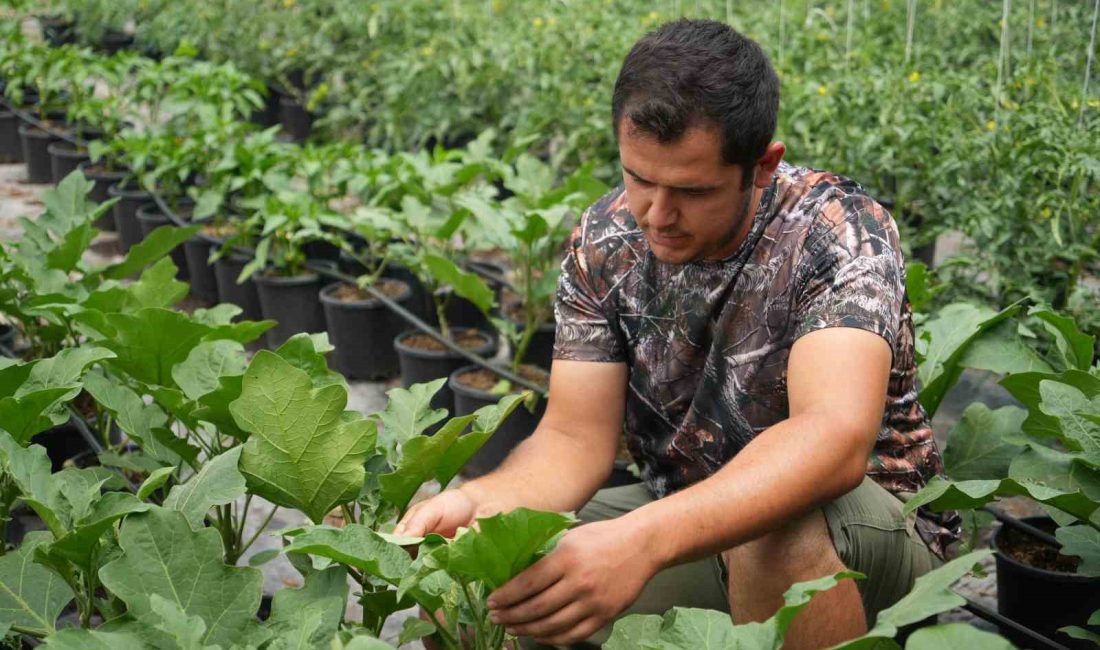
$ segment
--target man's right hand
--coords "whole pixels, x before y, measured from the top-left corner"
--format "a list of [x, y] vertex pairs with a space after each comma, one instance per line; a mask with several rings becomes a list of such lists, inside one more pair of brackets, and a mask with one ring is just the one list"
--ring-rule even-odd
[[477, 518], [492, 516], [498, 512], [481, 504], [474, 497], [464, 489], [452, 489], [417, 504], [410, 508], [394, 530], [395, 534], [419, 537], [434, 533], [447, 537], [453, 537], [458, 528], [471, 526]]

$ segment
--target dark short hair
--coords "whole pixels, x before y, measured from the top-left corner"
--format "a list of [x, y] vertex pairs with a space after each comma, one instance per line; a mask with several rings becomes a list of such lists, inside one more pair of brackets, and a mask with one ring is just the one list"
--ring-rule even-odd
[[676, 142], [691, 127], [717, 127], [722, 135], [722, 150], [725, 163], [741, 165], [747, 172], [764, 153], [775, 132], [779, 105], [779, 80], [768, 58], [757, 43], [718, 21], [682, 19], [666, 24], [641, 38], [633, 47], [623, 63], [613, 92], [612, 115], [617, 138], [622, 117], [627, 116], [638, 129], [665, 144]]

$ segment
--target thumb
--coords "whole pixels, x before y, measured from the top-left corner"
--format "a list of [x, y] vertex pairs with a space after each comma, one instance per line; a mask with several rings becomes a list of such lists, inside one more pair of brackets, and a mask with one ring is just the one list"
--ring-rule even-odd
[[416, 537], [421, 537], [430, 532], [439, 524], [440, 515], [438, 508], [422, 507], [410, 511], [394, 530], [395, 534]]

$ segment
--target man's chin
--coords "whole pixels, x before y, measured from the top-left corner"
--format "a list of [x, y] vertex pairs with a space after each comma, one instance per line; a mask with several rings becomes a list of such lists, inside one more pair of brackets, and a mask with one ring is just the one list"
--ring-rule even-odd
[[687, 248], [672, 248], [664, 246], [650, 244], [650, 249], [656, 259], [664, 263], [671, 264], [684, 264], [693, 261], [696, 257], [696, 253], [693, 249]]

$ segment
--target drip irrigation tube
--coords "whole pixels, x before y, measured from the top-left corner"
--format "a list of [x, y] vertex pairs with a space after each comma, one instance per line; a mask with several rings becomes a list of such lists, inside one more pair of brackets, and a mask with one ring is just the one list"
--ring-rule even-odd
[[988, 622], [1003, 628], [1007, 628], [1034, 641], [1038, 645], [1035, 647], [1050, 650], [1070, 650], [1069, 648], [1014, 621], [970, 599], [966, 599], [963, 609]]
[[992, 514], [996, 519], [1007, 526], [1024, 533], [1056, 548], [1061, 548], [1062, 544], [1052, 535], [1027, 523], [1010, 516], [996, 509], [989, 506], [983, 506], [981, 509]]
[[[493, 365], [490, 361], [479, 355], [472, 353], [448, 338], [381, 292], [370, 286], [363, 287], [371, 296], [417, 329], [430, 336], [449, 350], [513, 383], [530, 390], [543, 397], [547, 395], [547, 389], [505, 369]], [[75, 145], [82, 146], [86, 144], [82, 139], [70, 133], [52, 129], [33, 116], [12, 106], [12, 109], [19, 117], [52, 134]], [[310, 271], [331, 279], [353, 284], [357, 284], [356, 278], [327, 266], [313, 262], [307, 262], [306, 266]], [[188, 226], [186, 221], [180, 218], [157, 192], [150, 190], [154, 200], [160, 209], [176, 227]], [[197, 236], [209, 243], [222, 246], [225, 241], [199, 232]], [[476, 272], [503, 283], [504, 279], [487, 272], [478, 265], [472, 264]], [[242, 254], [251, 256], [255, 254], [254, 250], [240, 246], [234, 246], [233, 250]]]

